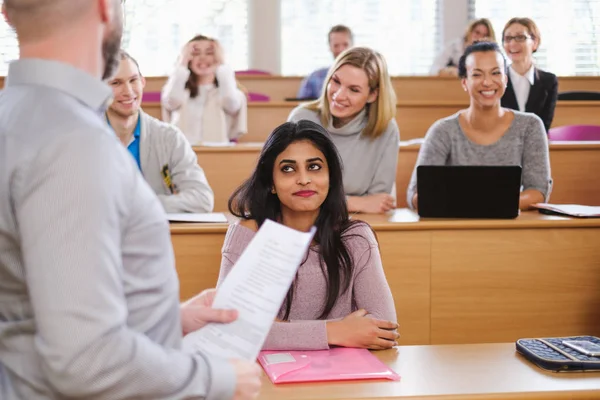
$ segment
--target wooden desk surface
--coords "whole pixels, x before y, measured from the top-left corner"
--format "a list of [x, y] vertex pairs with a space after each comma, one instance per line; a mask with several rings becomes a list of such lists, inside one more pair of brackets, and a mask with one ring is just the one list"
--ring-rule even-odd
[[552, 373], [540, 369], [526, 360], [516, 353], [514, 343], [498, 343], [493, 344], [440, 345], [422, 346], [400, 346], [390, 350], [372, 353], [402, 376], [400, 381], [359, 381], [287, 384], [273, 385], [264, 374], [260, 400], [286, 399], [291, 400], [321, 399], [325, 400], [358, 399], [429, 399], [459, 400], [480, 399], [536, 399], [540, 400], [563, 399], [600, 399], [600, 373]]
[[[536, 211], [524, 211], [515, 219], [446, 219], [420, 218], [417, 213], [409, 209], [404, 208], [392, 210], [384, 214], [352, 214], [353, 219], [365, 221], [377, 232], [390, 231], [403, 231], [460, 230], [531, 229], [592, 228], [600, 228], [600, 218], [574, 218], [542, 214]], [[170, 223], [170, 230], [172, 234], [221, 233], [226, 233], [229, 223]], [[234, 222], [236, 218], [225, 212], [225, 214], [230, 223]]]

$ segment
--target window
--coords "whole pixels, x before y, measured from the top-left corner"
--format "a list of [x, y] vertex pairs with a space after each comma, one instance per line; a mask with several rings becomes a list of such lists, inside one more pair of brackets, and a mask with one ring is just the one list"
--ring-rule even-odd
[[600, 0], [470, 0], [470, 17], [474, 18], [487, 17], [492, 21], [498, 40], [501, 40], [502, 30], [506, 22], [511, 18], [525, 16], [532, 18], [538, 26], [541, 32], [541, 45], [538, 51], [534, 54], [537, 64], [540, 68], [562, 76], [577, 75], [600, 75]]
[[316, 69], [332, 65], [332, 56], [329, 50], [327, 34], [330, 28], [337, 24], [345, 24], [353, 30], [355, 45], [371, 47], [384, 55], [391, 75], [424, 75], [428, 73], [439, 48], [440, 17], [438, 7], [438, 0], [364, 0], [360, 1], [346, 0], [281, 0], [282, 68], [282, 75], [306, 75]]
[[[147, 76], [163, 76], [169, 74], [184, 44], [195, 35], [199, 33], [217, 38], [224, 48], [226, 61], [235, 69], [248, 69], [247, 0], [134, 0], [125, 2], [125, 26], [122, 45], [139, 62], [142, 72]], [[18, 50], [15, 35], [2, 19], [0, 23], [0, 75], [6, 75], [8, 62], [18, 57]]]
[[137, 60], [144, 75], [149, 76], [163, 76], [169, 74], [184, 44], [196, 34], [202, 34], [217, 38], [224, 49], [226, 62], [237, 70], [248, 68], [247, 0], [137, 0], [125, 2], [125, 31], [123, 37], [123, 47]]

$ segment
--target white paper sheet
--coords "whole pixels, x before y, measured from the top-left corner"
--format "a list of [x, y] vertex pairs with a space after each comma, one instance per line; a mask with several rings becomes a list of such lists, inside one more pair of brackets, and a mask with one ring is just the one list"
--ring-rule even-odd
[[227, 223], [228, 221], [223, 213], [171, 213], [167, 214], [169, 222], [182, 222], [219, 223]]
[[538, 208], [545, 209], [559, 213], [569, 216], [582, 217], [600, 217], [600, 206], [591, 206], [568, 204], [556, 204], [542, 203], [538, 203], [533, 205]]
[[237, 309], [239, 313], [238, 319], [231, 324], [209, 324], [198, 331], [188, 334], [183, 340], [183, 349], [189, 352], [200, 351], [204, 353], [226, 358], [233, 358], [254, 361], [262, 347], [268, 333], [310, 244], [315, 232], [315, 228], [306, 234], [268, 220], [263, 224], [219, 288], [212, 307]]

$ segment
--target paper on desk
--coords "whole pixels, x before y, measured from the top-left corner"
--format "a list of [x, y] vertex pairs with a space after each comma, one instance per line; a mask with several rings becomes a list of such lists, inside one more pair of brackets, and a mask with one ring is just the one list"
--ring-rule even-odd
[[169, 222], [191, 222], [214, 223], [227, 223], [228, 221], [223, 213], [170, 213], [167, 214]]
[[232, 147], [236, 145], [236, 143], [228, 141], [224, 141], [220, 142], [200, 142], [199, 146], [210, 147]]
[[238, 320], [228, 324], [209, 324], [203, 328], [184, 337], [183, 348], [189, 352], [199, 351], [221, 357], [241, 359], [252, 361], [256, 359], [277, 314], [315, 233], [314, 227], [307, 233], [297, 231], [269, 220], [266, 220], [244, 251], [231, 271], [219, 288], [213, 303], [214, 308], [238, 309]]
[[580, 217], [600, 217], [600, 207], [596, 206], [589, 206], [569, 204], [560, 204], [538, 203], [533, 206], [539, 209], [543, 209], [562, 214], [569, 216]]

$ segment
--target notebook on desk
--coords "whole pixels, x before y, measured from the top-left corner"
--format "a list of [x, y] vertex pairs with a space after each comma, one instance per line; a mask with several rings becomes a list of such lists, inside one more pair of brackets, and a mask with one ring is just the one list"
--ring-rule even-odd
[[516, 218], [519, 214], [519, 203], [522, 167], [518, 166], [429, 166], [423, 165], [417, 167], [418, 212], [420, 217], [429, 218], [464, 218], [505, 219]]
[[328, 381], [378, 379], [399, 380], [400, 376], [388, 367], [366, 349], [348, 348], [333, 348], [328, 350], [306, 351], [261, 351], [259, 355], [258, 360], [270, 380], [274, 383], [282, 383]]

